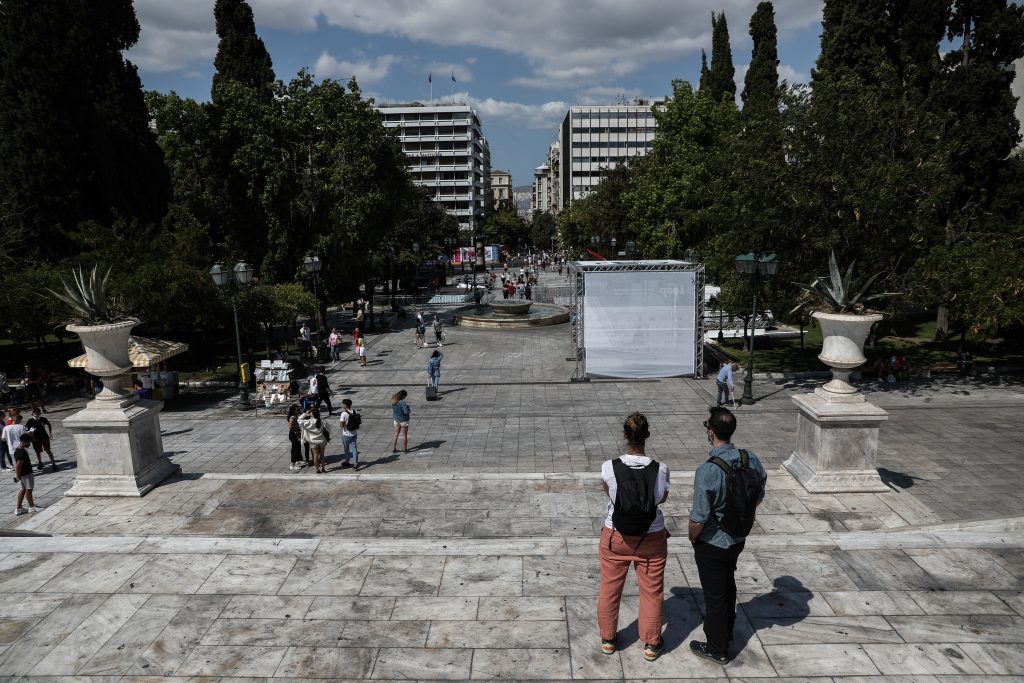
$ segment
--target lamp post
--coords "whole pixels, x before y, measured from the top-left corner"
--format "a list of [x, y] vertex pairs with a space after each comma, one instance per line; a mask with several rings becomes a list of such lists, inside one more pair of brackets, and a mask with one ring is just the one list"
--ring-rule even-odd
[[611, 237], [610, 243], [612, 254], [613, 259], [618, 255], [616, 250], [617, 246], [617, 240], [615, 237]]
[[389, 279], [388, 284], [390, 310], [395, 311], [394, 276], [394, 260], [395, 254], [394, 247], [389, 245], [388, 248], [387, 253], [389, 261]]
[[318, 256], [312, 255], [307, 255], [303, 262], [304, 267], [307, 273], [311, 274], [313, 278], [313, 286], [316, 311], [314, 322], [318, 332], [321, 328], [318, 292], [318, 274], [321, 268], [321, 262]]
[[239, 402], [238, 409], [242, 411], [250, 409], [248, 388], [241, 375], [242, 362], [240, 337], [237, 308], [235, 293], [235, 285], [231, 283], [231, 277], [232, 271], [238, 284], [245, 285], [250, 283], [254, 270], [242, 260], [236, 264], [233, 270], [229, 270], [219, 263], [215, 264], [209, 271], [214, 282], [217, 287], [228, 286], [233, 310], [236, 341], [237, 360], [239, 371]]
[[626, 254], [628, 259], [635, 259], [635, 243], [632, 239], [626, 242]]
[[735, 259], [735, 267], [738, 273], [750, 278], [753, 291], [753, 311], [751, 321], [748, 359], [744, 381], [744, 391], [741, 401], [742, 405], [751, 405], [755, 402], [753, 396], [752, 387], [755, 326], [756, 319], [758, 286], [762, 276], [773, 277], [777, 272], [780, 264], [774, 253], [756, 255], [752, 253], [738, 255]]

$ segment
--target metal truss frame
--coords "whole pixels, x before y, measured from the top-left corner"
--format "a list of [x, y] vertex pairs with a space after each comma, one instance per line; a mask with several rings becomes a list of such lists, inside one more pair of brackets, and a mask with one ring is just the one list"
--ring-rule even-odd
[[643, 260], [639, 261], [578, 261], [567, 264], [574, 283], [571, 294], [570, 311], [570, 352], [566, 360], [575, 360], [575, 368], [571, 381], [589, 381], [586, 369], [586, 350], [584, 342], [586, 320], [584, 303], [587, 273], [604, 272], [652, 272], [686, 271], [695, 273], [694, 300], [695, 322], [694, 355], [694, 377], [703, 377], [704, 332], [705, 303], [704, 299], [705, 269], [702, 263], [674, 260]]

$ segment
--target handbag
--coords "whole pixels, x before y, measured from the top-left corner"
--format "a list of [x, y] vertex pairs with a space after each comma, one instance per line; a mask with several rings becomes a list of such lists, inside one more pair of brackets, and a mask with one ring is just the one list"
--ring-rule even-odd
[[326, 441], [329, 442], [331, 441], [331, 435], [329, 430], [326, 426], [322, 428], [322, 433]]

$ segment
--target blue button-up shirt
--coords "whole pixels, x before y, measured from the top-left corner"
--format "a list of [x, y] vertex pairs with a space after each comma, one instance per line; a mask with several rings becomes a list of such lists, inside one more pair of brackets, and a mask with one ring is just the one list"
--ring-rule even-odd
[[[720, 528], [719, 521], [725, 512], [726, 482], [726, 475], [719, 466], [711, 462], [705, 462], [695, 471], [693, 500], [689, 518], [692, 522], [705, 524], [697, 540], [722, 548], [727, 548], [745, 539], [735, 538]], [[741, 460], [739, 450], [732, 444], [726, 444], [713, 448], [708, 457], [718, 456], [734, 467], [738, 467]], [[747, 449], [750, 467], [756, 472], [759, 482], [759, 500], [764, 498], [767, 475], [756, 455]]]
[[726, 363], [719, 371], [717, 375], [717, 382], [724, 383], [730, 386], [733, 386], [733, 375], [731, 365], [732, 364]]

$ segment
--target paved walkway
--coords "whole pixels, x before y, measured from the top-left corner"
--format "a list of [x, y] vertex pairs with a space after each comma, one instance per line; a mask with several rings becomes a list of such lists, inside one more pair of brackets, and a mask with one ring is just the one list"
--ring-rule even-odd
[[[702, 595], [684, 530], [694, 467], [707, 457], [702, 426], [712, 389], [710, 380], [570, 383], [565, 326], [508, 333], [452, 328], [446, 345], [441, 402], [421, 401], [427, 350], [414, 349], [410, 320], [404, 329], [371, 337], [369, 368], [345, 359], [329, 373], [338, 399], [349, 395], [364, 414], [361, 471], [334, 469], [326, 475], [288, 473], [286, 434], [282, 417], [236, 413], [227, 399], [169, 403], [162, 417], [165, 447], [185, 473], [141, 499], [61, 499], [74, 474], [71, 443], [57, 421], [76, 406], [53, 406], [56, 455], [71, 467], [35, 478], [43, 512], [18, 518], [4, 514], [4, 526], [32, 536], [0, 537], [0, 679], [35, 681], [306, 679], [746, 679], [959, 681], [965, 676], [1024, 680], [1024, 480], [1021, 473], [1023, 392], [1016, 382], [936, 381], [870, 393], [892, 415], [882, 432], [879, 465], [894, 491], [883, 494], [809, 495], [777, 468], [792, 447], [795, 414], [789, 396], [814, 384], [757, 382], [758, 405], [740, 408], [737, 441], [759, 453], [770, 471], [769, 492], [740, 564], [736, 658], [724, 667], [691, 657], [686, 643], [701, 636]], [[601, 656], [594, 615], [598, 579], [595, 543], [605, 504], [596, 473], [602, 461], [619, 453], [621, 421], [633, 409], [647, 413], [653, 425], [649, 453], [673, 468], [673, 489], [664, 511], [673, 534], [666, 580], [666, 653], [654, 664], [643, 661], [636, 632], [634, 587], [623, 600], [620, 654]], [[389, 395], [404, 386], [412, 396], [411, 453], [391, 454]], [[7, 480], [0, 490], [13, 503], [14, 483]], [[338, 466], [338, 448], [330, 449], [331, 468]]]

